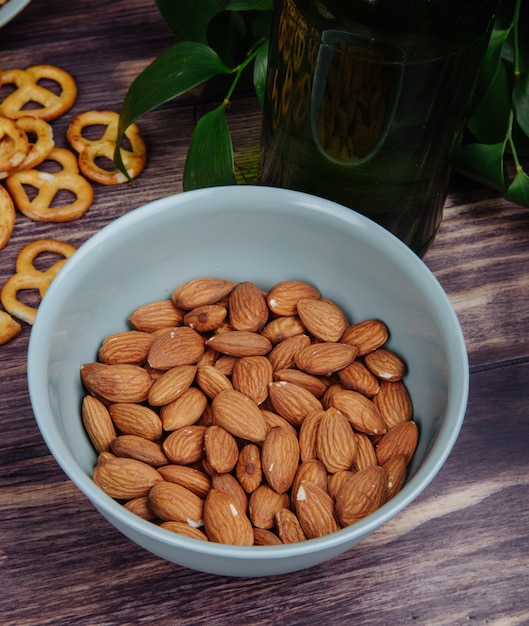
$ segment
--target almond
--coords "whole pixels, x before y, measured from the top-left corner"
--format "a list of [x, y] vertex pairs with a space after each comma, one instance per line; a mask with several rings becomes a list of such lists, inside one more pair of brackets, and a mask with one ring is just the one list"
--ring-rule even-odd
[[356, 522], [377, 510], [385, 502], [387, 494], [387, 474], [381, 466], [373, 466], [359, 471], [351, 476], [345, 481], [336, 498], [336, 515], [342, 525], [347, 526]]
[[395, 496], [402, 488], [406, 479], [407, 463], [406, 457], [403, 455], [397, 455], [389, 458], [382, 466], [387, 475], [387, 498], [388, 500]]
[[338, 342], [349, 326], [349, 323], [343, 311], [333, 301], [326, 299], [319, 299], [301, 298], [297, 304], [297, 313], [306, 329], [315, 337], [322, 342]]
[[202, 365], [198, 367], [196, 381], [201, 390], [211, 399], [215, 397], [222, 391], [233, 389], [232, 381], [214, 365]]
[[212, 468], [215, 472], [222, 473], [230, 472], [236, 465], [239, 455], [237, 443], [233, 436], [220, 426], [213, 425], [207, 428], [204, 437], [204, 441], [206, 458]]
[[109, 364], [122, 363], [142, 364], [146, 361], [151, 346], [155, 338], [150, 333], [134, 330], [115, 333], [105, 338], [98, 352], [98, 361]]
[[205, 531], [210, 541], [225, 544], [249, 546], [253, 545], [254, 539], [252, 525], [249, 519], [229, 497], [224, 493], [216, 489], [212, 489], [206, 499], [204, 506], [204, 521]]
[[269, 485], [278, 493], [285, 493], [291, 486], [299, 464], [299, 447], [298, 438], [288, 430], [278, 427], [274, 427], [268, 432], [267, 436], [262, 445], [261, 461], [264, 475]]
[[198, 425], [192, 425], [180, 428], [170, 433], [163, 443], [163, 450], [170, 461], [177, 464], [187, 464], [196, 462], [202, 459], [204, 455], [204, 438], [206, 427]]
[[147, 495], [151, 488], [159, 482], [163, 482], [162, 476], [156, 469], [149, 465], [140, 461], [133, 459], [116, 457], [97, 464], [94, 469], [92, 478], [96, 485], [100, 488], [109, 496], [113, 498], [127, 500]]
[[247, 281], [238, 283], [231, 292], [229, 296], [230, 326], [235, 330], [254, 332], [259, 332], [265, 325], [268, 320], [269, 311], [265, 296], [261, 290], [256, 284]]
[[[220, 355], [213, 364], [217, 369], [228, 377], [232, 375], [233, 369], [235, 364], [238, 360], [238, 357], [235, 357], [227, 355]], [[216, 351], [212, 351], [217, 354]]]
[[277, 545], [282, 545], [281, 539], [273, 532], [269, 530], [263, 528], [259, 528], [253, 527], [254, 539], [254, 545], [258, 546]]
[[275, 427], [275, 426], [283, 428], [289, 431], [294, 434], [297, 434], [298, 430], [288, 422], [282, 417], [273, 411], [267, 409], [261, 408], [262, 414], [269, 428]]
[[278, 344], [286, 339], [294, 336], [306, 334], [306, 330], [299, 317], [296, 315], [294, 316], [284, 316], [278, 317], [272, 320], [265, 326], [261, 332], [261, 335], [269, 340], [274, 345]]
[[249, 513], [251, 521], [255, 527], [270, 529], [275, 527], [275, 515], [280, 509], [289, 507], [290, 501], [288, 494], [279, 494], [272, 489], [269, 485], [263, 484], [251, 493], [249, 500]]
[[[300, 485], [304, 481], [311, 482], [317, 485], [326, 492], [328, 484], [328, 477], [326, 468], [320, 460], [314, 458], [302, 462], [297, 469], [292, 486], [292, 494], [296, 494]], [[295, 508], [295, 499], [291, 504]]]
[[380, 389], [380, 381], [362, 362], [355, 360], [343, 368], [337, 373], [340, 381], [346, 389], [356, 391], [370, 398], [376, 395]]
[[401, 381], [391, 382], [382, 380], [380, 384], [379, 392], [373, 397], [373, 401], [379, 410], [385, 422], [388, 429], [401, 422], [412, 420], [413, 408], [410, 396], [403, 382]]
[[129, 317], [128, 321], [136, 330], [150, 333], [161, 328], [171, 328], [182, 325], [183, 321], [184, 313], [175, 307], [171, 300], [162, 300], [149, 303], [138, 307]]
[[356, 454], [354, 460], [354, 465], [357, 470], [361, 470], [378, 464], [374, 447], [369, 437], [365, 433], [355, 432], [356, 448]]
[[379, 378], [385, 380], [393, 382], [401, 380], [406, 372], [405, 363], [395, 353], [387, 349], [380, 348], [365, 355], [364, 362], [370, 371]]
[[215, 472], [212, 477], [212, 488], [220, 491], [226, 494], [230, 500], [236, 504], [240, 510], [247, 514], [249, 506], [247, 495], [238, 481], [232, 474], [228, 473], [219, 474]]
[[314, 483], [306, 481], [303, 481], [293, 495], [295, 500], [295, 510], [305, 536], [309, 539], [325, 536], [340, 529], [334, 514], [334, 505], [332, 500], [327, 492]]
[[128, 402], [142, 402], [146, 400], [152, 383], [152, 379], [148, 372], [140, 366], [131, 364], [106, 364], [95, 362], [82, 365], [80, 371], [81, 382], [88, 392], [111, 403]]
[[373, 401], [367, 398], [360, 393], [349, 390], [335, 392], [332, 398], [332, 405], [348, 419], [356, 430], [371, 435], [384, 434], [386, 431], [386, 425], [379, 411]]
[[183, 320], [184, 324], [201, 333], [213, 331], [223, 323], [227, 316], [227, 311], [226, 307], [216, 304], [211, 304], [198, 307], [186, 313]]
[[254, 442], [260, 442], [264, 441], [269, 429], [265, 419], [256, 404], [249, 398], [240, 392], [235, 390], [228, 390], [222, 392], [215, 397], [212, 402], [213, 416], [216, 423], [224, 428], [234, 436]]
[[186, 326], [180, 326], [165, 332], [156, 337], [152, 345], [148, 355], [148, 362], [151, 367], [162, 370], [167, 370], [182, 365], [195, 365], [198, 360], [202, 357], [205, 349], [204, 339], [200, 334], [191, 328]]
[[269, 385], [272, 381], [273, 377], [273, 372], [271, 363], [265, 356], [247, 356], [239, 359], [234, 363], [232, 374], [232, 380], [233, 388], [248, 396], [258, 405], [262, 403], [268, 396]]
[[317, 456], [322, 462], [329, 473], [350, 469], [356, 454], [356, 444], [355, 435], [348, 419], [333, 407], [324, 411], [319, 423], [316, 446], [317, 448]]
[[300, 457], [302, 462], [317, 458], [317, 445], [318, 431], [321, 420], [325, 412], [323, 408], [319, 408], [309, 413], [302, 422], [299, 431], [299, 435]]
[[350, 326], [341, 337], [341, 341], [357, 347], [359, 356], [363, 356], [370, 352], [379, 348], [386, 342], [389, 336], [389, 332], [387, 327], [382, 321], [374, 319], [369, 319]]
[[108, 409], [110, 416], [114, 424], [122, 434], [138, 435], [149, 440], [156, 441], [160, 439], [163, 433], [162, 422], [157, 413], [149, 407], [144, 405], [132, 403], [117, 403], [109, 405]]
[[229, 294], [236, 284], [226, 279], [211, 277], [193, 279], [177, 287], [172, 293], [172, 299], [173, 303], [177, 308], [185, 310], [191, 310], [201, 306], [216, 303]]
[[149, 391], [148, 397], [148, 401], [151, 406], [161, 406], [169, 403], [180, 397], [191, 385], [195, 377], [197, 370], [196, 366], [192, 365], [179, 365], [171, 368], [165, 371], [152, 385]]
[[295, 359], [295, 364], [300, 370], [313, 375], [329, 375], [349, 365], [355, 358], [358, 351], [356, 347], [343, 343], [336, 343], [324, 342], [322, 343], [316, 343], [304, 348], [297, 353]]
[[237, 479], [246, 493], [252, 493], [262, 482], [263, 476], [261, 460], [261, 452], [259, 447], [253, 443], [249, 443], [242, 447], [239, 454], [235, 470]]
[[305, 388], [290, 382], [279, 381], [271, 383], [269, 390], [269, 398], [276, 412], [294, 426], [300, 426], [307, 415], [313, 411], [322, 408], [321, 402], [309, 391]]
[[274, 285], [269, 291], [267, 295], [267, 300], [268, 306], [273, 313], [280, 316], [289, 316], [297, 314], [297, 306], [299, 299], [308, 298], [316, 299], [320, 297], [319, 291], [313, 286], [303, 281], [295, 280], [285, 280]]
[[206, 345], [221, 353], [237, 357], [264, 355], [268, 353], [272, 348], [271, 342], [265, 337], [260, 334], [247, 331], [230, 330], [213, 336], [206, 341]]
[[208, 400], [203, 391], [195, 387], [189, 387], [176, 399], [160, 408], [160, 417], [164, 430], [171, 431], [197, 423], [207, 408]]
[[299, 521], [295, 514], [291, 510], [284, 508], [276, 512], [276, 525], [277, 531], [282, 543], [286, 544], [295, 543], [306, 540], [306, 537]]
[[148, 495], [149, 504], [152, 509], [159, 519], [166, 521], [177, 521], [186, 523], [195, 528], [199, 527], [203, 525], [203, 514], [204, 504], [203, 500], [194, 493], [179, 484], [163, 481], [153, 486]]
[[195, 539], [203, 541], [208, 541], [207, 536], [199, 529], [189, 525], [187, 522], [171, 521], [167, 521], [160, 524], [161, 527], [172, 532], [185, 536], [189, 538]]
[[341, 470], [336, 472], [328, 477], [327, 492], [335, 502], [339, 492], [343, 485], [348, 479], [348, 478], [356, 473], [356, 470]]
[[88, 395], [83, 398], [81, 411], [83, 423], [91, 442], [98, 453], [110, 450], [112, 441], [117, 435], [115, 427], [110, 414], [107, 408], [102, 401], [93, 396]]
[[267, 355], [274, 371], [292, 368], [295, 363], [295, 356], [301, 349], [311, 345], [311, 340], [309, 336], [305, 334], [297, 334], [282, 340], [273, 347], [272, 351]]
[[166, 481], [178, 484], [188, 489], [200, 497], [204, 499], [211, 488], [211, 480], [208, 475], [195, 468], [186, 465], [171, 464], [157, 468], [159, 472]]
[[326, 383], [321, 378], [296, 369], [282, 369], [280, 370], [276, 370], [273, 374], [273, 379], [276, 381], [282, 381], [294, 383], [306, 389], [317, 398], [319, 398], [323, 395], [327, 388]]
[[391, 457], [402, 455], [406, 458], [406, 462], [409, 463], [415, 452], [418, 441], [418, 429], [415, 421], [406, 421], [395, 425], [387, 431], [376, 447], [376, 454], [379, 465], [384, 465]]
[[148, 497], [143, 495], [142, 497], [134, 498], [125, 502], [123, 506], [129, 511], [142, 518], [148, 521], [153, 521], [157, 519], [156, 514], [152, 510], [149, 504]]
[[116, 456], [130, 458], [138, 460], [148, 464], [154, 467], [165, 465], [169, 462], [160, 444], [137, 435], [120, 435], [114, 439], [111, 445], [111, 450]]

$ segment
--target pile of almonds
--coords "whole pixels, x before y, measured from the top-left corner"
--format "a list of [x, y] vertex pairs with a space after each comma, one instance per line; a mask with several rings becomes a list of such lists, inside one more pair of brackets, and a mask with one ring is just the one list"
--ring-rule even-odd
[[406, 369], [403, 360], [385, 346], [389, 330], [381, 320], [369, 319], [352, 325], [336, 303], [323, 297], [314, 286], [299, 280], [283, 280], [264, 293], [255, 283], [205, 277], [190, 280], [174, 290], [170, 298], [141, 306], [128, 317], [131, 329], [108, 336], [99, 348], [98, 361], [81, 366], [81, 380], [86, 390], [81, 412], [86, 430], [99, 455], [92, 479], [107, 494], [138, 515], [175, 532], [198, 539], [237, 545], [268, 545], [297, 542], [326, 535], [358, 521], [378, 508], [400, 491], [418, 441], [418, 428], [412, 417], [412, 403], [402, 379]]

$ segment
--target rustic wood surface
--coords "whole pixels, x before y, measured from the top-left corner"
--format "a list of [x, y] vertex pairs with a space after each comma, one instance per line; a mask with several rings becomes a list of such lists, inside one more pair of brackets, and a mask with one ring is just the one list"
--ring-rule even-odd
[[[26, 324], [18, 338], [0, 348], [0, 622], [6, 626], [149, 624], [263, 625], [268, 624], [452, 625], [475, 624], [511, 625], [529, 623], [529, 211], [504, 201], [491, 191], [454, 177], [442, 227], [425, 260], [446, 290], [461, 321], [470, 356], [471, 382], [468, 411], [459, 439], [443, 469], [422, 496], [359, 546], [327, 563], [302, 572], [263, 579], [236, 579], [193, 572], [156, 558], [123, 537], [97, 513], [51, 458], [33, 419], [26, 383], [26, 353], [30, 329]], [[115, 0], [107, 4], [74, 0], [35, 0], [0, 32], [0, 68], [20, 68], [43, 63], [59, 65], [73, 74], [80, 90], [73, 110], [54, 122], [56, 143], [65, 146], [65, 129], [73, 114], [96, 108], [118, 109], [132, 77], [173, 40], [151, 0]], [[184, 98], [144, 117], [140, 123], [149, 151], [149, 165], [134, 186], [96, 187], [94, 205], [82, 219], [63, 225], [35, 223], [18, 214], [13, 238], [0, 253], [0, 284], [13, 272], [16, 255], [24, 243], [40, 237], [55, 237], [77, 245], [118, 216], [152, 200], [181, 191], [182, 168], [194, 114], [193, 102]], [[242, 152], [257, 144], [259, 133], [259, 111], [252, 99], [240, 99], [231, 108], [232, 129]]]

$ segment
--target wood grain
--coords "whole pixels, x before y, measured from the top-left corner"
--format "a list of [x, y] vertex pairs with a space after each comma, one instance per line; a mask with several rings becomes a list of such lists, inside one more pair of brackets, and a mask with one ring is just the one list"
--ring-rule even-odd
[[[5, 626], [149, 624], [188, 625], [360, 624], [364, 626], [491, 624], [511, 625], [529, 623], [529, 456], [526, 449], [529, 438], [529, 308], [529, 211], [500, 199], [496, 193], [454, 176], [441, 229], [425, 260], [447, 292], [460, 319], [470, 356], [471, 384], [467, 415], [456, 446], [440, 473], [417, 500], [359, 546], [325, 564], [298, 573], [264, 579], [236, 579], [193, 572], [148, 554], [112, 528], [67, 478], [47, 450], [34, 421], [27, 391], [25, 361], [30, 328], [25, 326], [19, 338], [0, 348], [0, 621]], [[112, 3], [48, 0], [35, 0], [0, 32], [0, 67], [23, 67], [41, 63], [56, 64], [72, 72], [80, 91], [72, 111], [54, 123], [57, 144], [64, 144], [69, 115], [94, 108], [118, 109], [129, 82], [155, 55], [174, 41], [150, 0], [116, 0]], [[12, 241], [0, 254], [0, 283], [13, 272], [15, 256], [25, 242], [48, 235], [78, 245], [116, 217], [154, 199], [181, 191], [182, 170], [195, 112], [193, 99], [183, 98], [145, 116], [140, 125], [149, 147], [149, 165], [135, 186], [97, 187], [94, 205], [83, 219], [64, 225], [36, 224], [18, 214]], [[233, 103], [230, 116], [239, 161], [244, 167], [254, 159], [259, 137], [260, 113], [253, 99], [242, 98]]]

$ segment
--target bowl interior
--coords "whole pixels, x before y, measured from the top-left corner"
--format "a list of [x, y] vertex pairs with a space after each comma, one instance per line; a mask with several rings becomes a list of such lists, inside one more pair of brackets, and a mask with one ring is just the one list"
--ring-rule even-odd
[[[128, 328], [127, 318], [138, 305], [169, 297], [175, 287], [188, 279], [201, 276], [219, 276], [236, 281], [251, 280], [265, 289], [284, 279], [301, 279], [316, 284], [323, 296], [337, 301], [352, 322], [380, 317], [390, 328], [389, 347], [404, 358], [409, 368], [405, 381], [414, 403], [414, 418], [420, 427], [420, 443], [409, 470], [407, 487], [369, 520], [339, 532], [349, 537], [366, 530], [366, 525], [383, 522], [417, 496], [437, 473], [453, 446], [463, 419], [468, 394], [468, 366], [464, 341], [457, 318], [443, 290], [421, 260], [391, 234], [351, 210], [306, 194], [270, 188], [238, 186], [188, 192], [153, 202], [118, 219], [89, 240], [67, 263], [43, 300], [31, 336], [28, 358], [28, 382], [36, 419], [46, 443], [65, 472], [107, 516], [123, 515], [122, 508], [101, 493], [89, 479], [97, 457], [82, 427], [79, 405], [84, 394], [79, 378], [80, 364], [96, 360], [97, 350], [105, 336]], [[169, 533], [150, 525], [165, 540]], [[308, 550], [300, 544], [291, 550]]]

